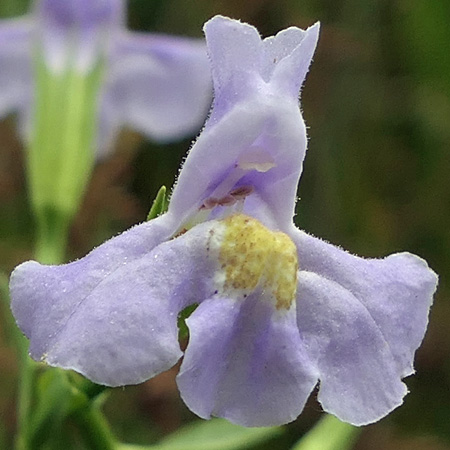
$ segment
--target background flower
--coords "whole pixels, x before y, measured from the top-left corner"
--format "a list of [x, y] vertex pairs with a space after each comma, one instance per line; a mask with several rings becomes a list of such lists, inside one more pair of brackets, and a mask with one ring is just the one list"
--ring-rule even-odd
[[27, 140], [27, 177], [30, 201], [37, 225], [37, 256], [41, 261], [60, 262], [72, 219], [78, 211], [90, 179], [96, 158], [110, 150], [120, 126], [127, 125], [161, 141], [176, 139], [198, 129], [207, 114], [211, 97], [210, 77], [204, 43], [200, 40], [175, 38], [160, 35], [128, 32], [124, 26], [125, 4], [123, 0], [70, 0], [62, 2], [55, 0], [37, 0], [33, 13], [23, 18], [8, 20], [0, 25], [0, 79], [4, 83], [0, 96], [0, 114], [17, 110], [22, 132]]
[[32, 13], [19, 19], [4, 20], [0, 22], [0, 80], [2, 84], [0, 95], [0, 117], [18, 110], [23, 133], [28, 137], [32, 129], [34, 62], [42, 58], [49, 71], [56, 75], [72, 70], [82, 76], [94, 71], [100, 63], [103, 78], [99, 103], [99, 127], [97, 135], [97, 149], [101, 155], [110, 148], [120, 126], [126, 126], [136, 129], [151, 138], [162, 141], [179, 138], [198, 129], [206, 116], [211, 98], [209, 69], [204, 44], [201, 40], [127, 31], [125, 27], [125, 4], [123, 0], [70, 0], [62, 2], [55, 0], [38, 0]]

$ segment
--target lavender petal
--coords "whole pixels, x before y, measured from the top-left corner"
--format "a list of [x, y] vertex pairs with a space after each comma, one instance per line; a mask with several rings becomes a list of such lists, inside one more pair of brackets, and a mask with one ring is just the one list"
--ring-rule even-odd
[[[122, 35], [111, 58], [111, 63], [101, 107], [101, 118], [104, 136], [112, 135], [115, 126], [119, 123], [130, 127], [157, 141], [166, 141], [180, 138], [199, 130], [205, 119], [212, 99], [211, 80], [205, 44], [202, 40], [127, 32]], [[109, 112], [114, 110], [114, 116]]]
[[177, 314], [184, 307], [212, 293], [203, 291], [201, 281], [207, 272], [205, 253], [209, 225], [205, 224], [177, 238], [164, 242], [173, 232], [173, 221], [167, 214], [150, 222], [137, 226], [100, 246], [82, 259], [63, 266], [43, 266], [32, 260], [17, 267], [11, 277], [12, 310], [19, 326], [30, 339], [30, 355], [37, 360], [43, 360], [51, 365], [78, 371], [97, 383], [114, 386], [139, 383], [171, 367], [181, 356], [177, 338]]
[[31, 64], [31, 47], [30, 43], [33, 23], [27, 18], [21, 18], [13, 20], [0, 20], [0, 118], [14, 111], [20, 110], [23, 108], [30, 108], [29, 104], [31, 96], [32, 85]]
[[187, 321], [190, 332], [189, 344], [177, 380], [181, 395], [188, 407], [200, 417], [207, 418], [214, 416], [223, 417], [239, 425], [255, 427], [276, 425], [292, 421], [299, 415], [309, 395], [317, 381], [317, 375], [307, 357], [296, 326], [294, 310], [277, 313], [272, 305], [264, 302], [257, 295], [242, 302], [224, 298], [214, 298], [204, 301]]
[[402, 403], [407, 388], [400, 382], [402, 378], [413, 373], [413, 356], [423, 338], [428, 320], [428, 313], [438, 278], [422, 259], [407, 253], [395, 254], [383, 259], [365, 259], [354, 256], [336, 247], [298, 231], [293, 236], [298, 248], [300, 271], [297, 311], [300, 332], [309, 346], [308, 355], [315, 360], [321, 375], [321, 388], [319, 399], [326, 410], [336, 415], [342, 420], [358, 425], [366, 424], [377, 420]]

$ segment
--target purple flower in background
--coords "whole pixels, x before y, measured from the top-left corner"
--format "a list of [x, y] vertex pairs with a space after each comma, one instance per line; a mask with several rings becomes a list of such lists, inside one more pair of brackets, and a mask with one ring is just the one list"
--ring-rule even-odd
[[23, 134], [28, 138], [30, 134], [34, 92], [34, 63], [36, 54], [42, 58], [48, 70], [56, 76], [74, 70], [82, 76], [92, 71], [102, 64], [103, 81], [99, 103], [99, 120], [97, 138], [97, 147], [100, 154], [108, 149], [120, 126], [125, 125], [135, 129], [154, 139], [162, 141], [177, 138], [196, 131], [206, 116], [211, 100], [211, 81], [205, 46], [201, 40], [127, 31], [125, 27], [125, 4], [123, 0], [41, 0], [36, 3], [33, 14], [17, 19], [0, 21], [0, 118], [13, 111], [18, 111]]
[[187, 321], [190, 337], [177, 380], [181, 395], [190, 409], [203, 418], [218, 416], [245, 426], [266, 426], [290, 422], [300, 414], [311, 391], [320, 382], [318, 398], [325, 410], [350, 423], [360, 425], [376, 421], [401, 404], [407, 389], [400, 379], [413, 373], [413, 356], [423, 338], [437, 277], [422, 259], [408, 253], [395, 254], [383, 259], [362, 259], [298, 230], [293, 222], [297, 186], [306, 149], [306, 131], [298, 103], [298, 93], [307, 72], [318, 39], [318, 24], [304, 31], [293, 27], [263, 41], [254, 27], [219, 16], [204, 25], [212, 67], [215, 96], [212, 115], [189, 154], [172, 195], [168, 212], [156, 219], [137, 226], [103, 244], [82, 259], [66, 265], [46, 266], [27, 261], [16, 269], [11, 278], [12, 308], [19, 326], [30, 340], [30, 356], [54, 366], [78, 371], [97, 383], [115, 386], [139, 383], [173, 366], [182, 355], [178, 342], [177, 317], [188, 305], [199, 304]]

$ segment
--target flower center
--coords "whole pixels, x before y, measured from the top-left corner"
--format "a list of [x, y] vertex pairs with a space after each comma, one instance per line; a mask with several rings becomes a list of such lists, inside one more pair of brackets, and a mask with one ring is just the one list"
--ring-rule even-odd
[[223, 293], [234, 297], [239, 296], [246, 297], [258, 289], [262, 297], [271, 300], [277, 309], [289, 309], [295, 298], [296, 293], [298, 264], [296, 246], [288, 236], [281, 232], [275, 232], [267, 228], [255, 219], [243, 214], [234, 214], [221, 221], [224, 226], [223, 233], [220, 237], [219, 252], [219, 263], [221, 268], [217, 274], [217, 280], [222, 287]]

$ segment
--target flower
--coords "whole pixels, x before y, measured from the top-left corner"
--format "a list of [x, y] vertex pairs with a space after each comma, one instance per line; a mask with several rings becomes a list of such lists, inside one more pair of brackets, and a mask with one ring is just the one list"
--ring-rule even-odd
[[125, 4], [123, 0], [39, 0], [31, 14], [20, 18], [0, 21], [0, 117], [18, 110], [22, 133], [28, 140], [32, 130], [32, 124], [35, 70], [34, 63], [36, 54], [42, 57], [46, 69], [56, 77], [73, 70], [83, 78], [103, 64], [97, 139], [98, 154], [102, 155], [111, 147], [111, 143], [121, 125], [127, 125], [156, 140], [164, 141], [180, 137], [196, 131], [205, 117], [211, 101], [211, 85], [208, 62], [204, 44], [201, 40], [127, 31], [125, 27]]
[[191, 410], [203, 418], [218, 416], [244, 426], [266, 426], [290, 422], [298, 416], [315, 385], [320, 382], [318, 398], [325, 410], [354, 425], [373, 423], [401, 404], [407, 388], [400, 379], [412, 373], [413, 356], [425, 333], [428, 312], [438, 278], [422, 259], [409, 253], [394, 254], [383, 259], [362, 259], [298, 230], [293, 223], [296, 191], [306, 147], [306, 131], [298, 103], [298, 92], [305, 77], [318, 39], [318, 23], [304, 31], [293, 27], [263, 41], [254, 27], [218, 15], [204, 25], [212, 67], [215, 96], [212, 114], [186, 160], [174, 190], [168, 212], [151, 221], [135, 227], [101, 245], [84, 258], [66, 265], [46, 266], [30, 261], [16, 268], [11, 277], [12, 309], [18, 324], [30, 341], [30, 356], [54, 366], [76, 370], [96, 382], [112, 386], [139, 383], [173, 366], [182, 355], [178, 342], [177, 317], [188, 305], [199, 304], [186, 322], [189, 329], [189, 341], [177, 380], [182, 398]]

